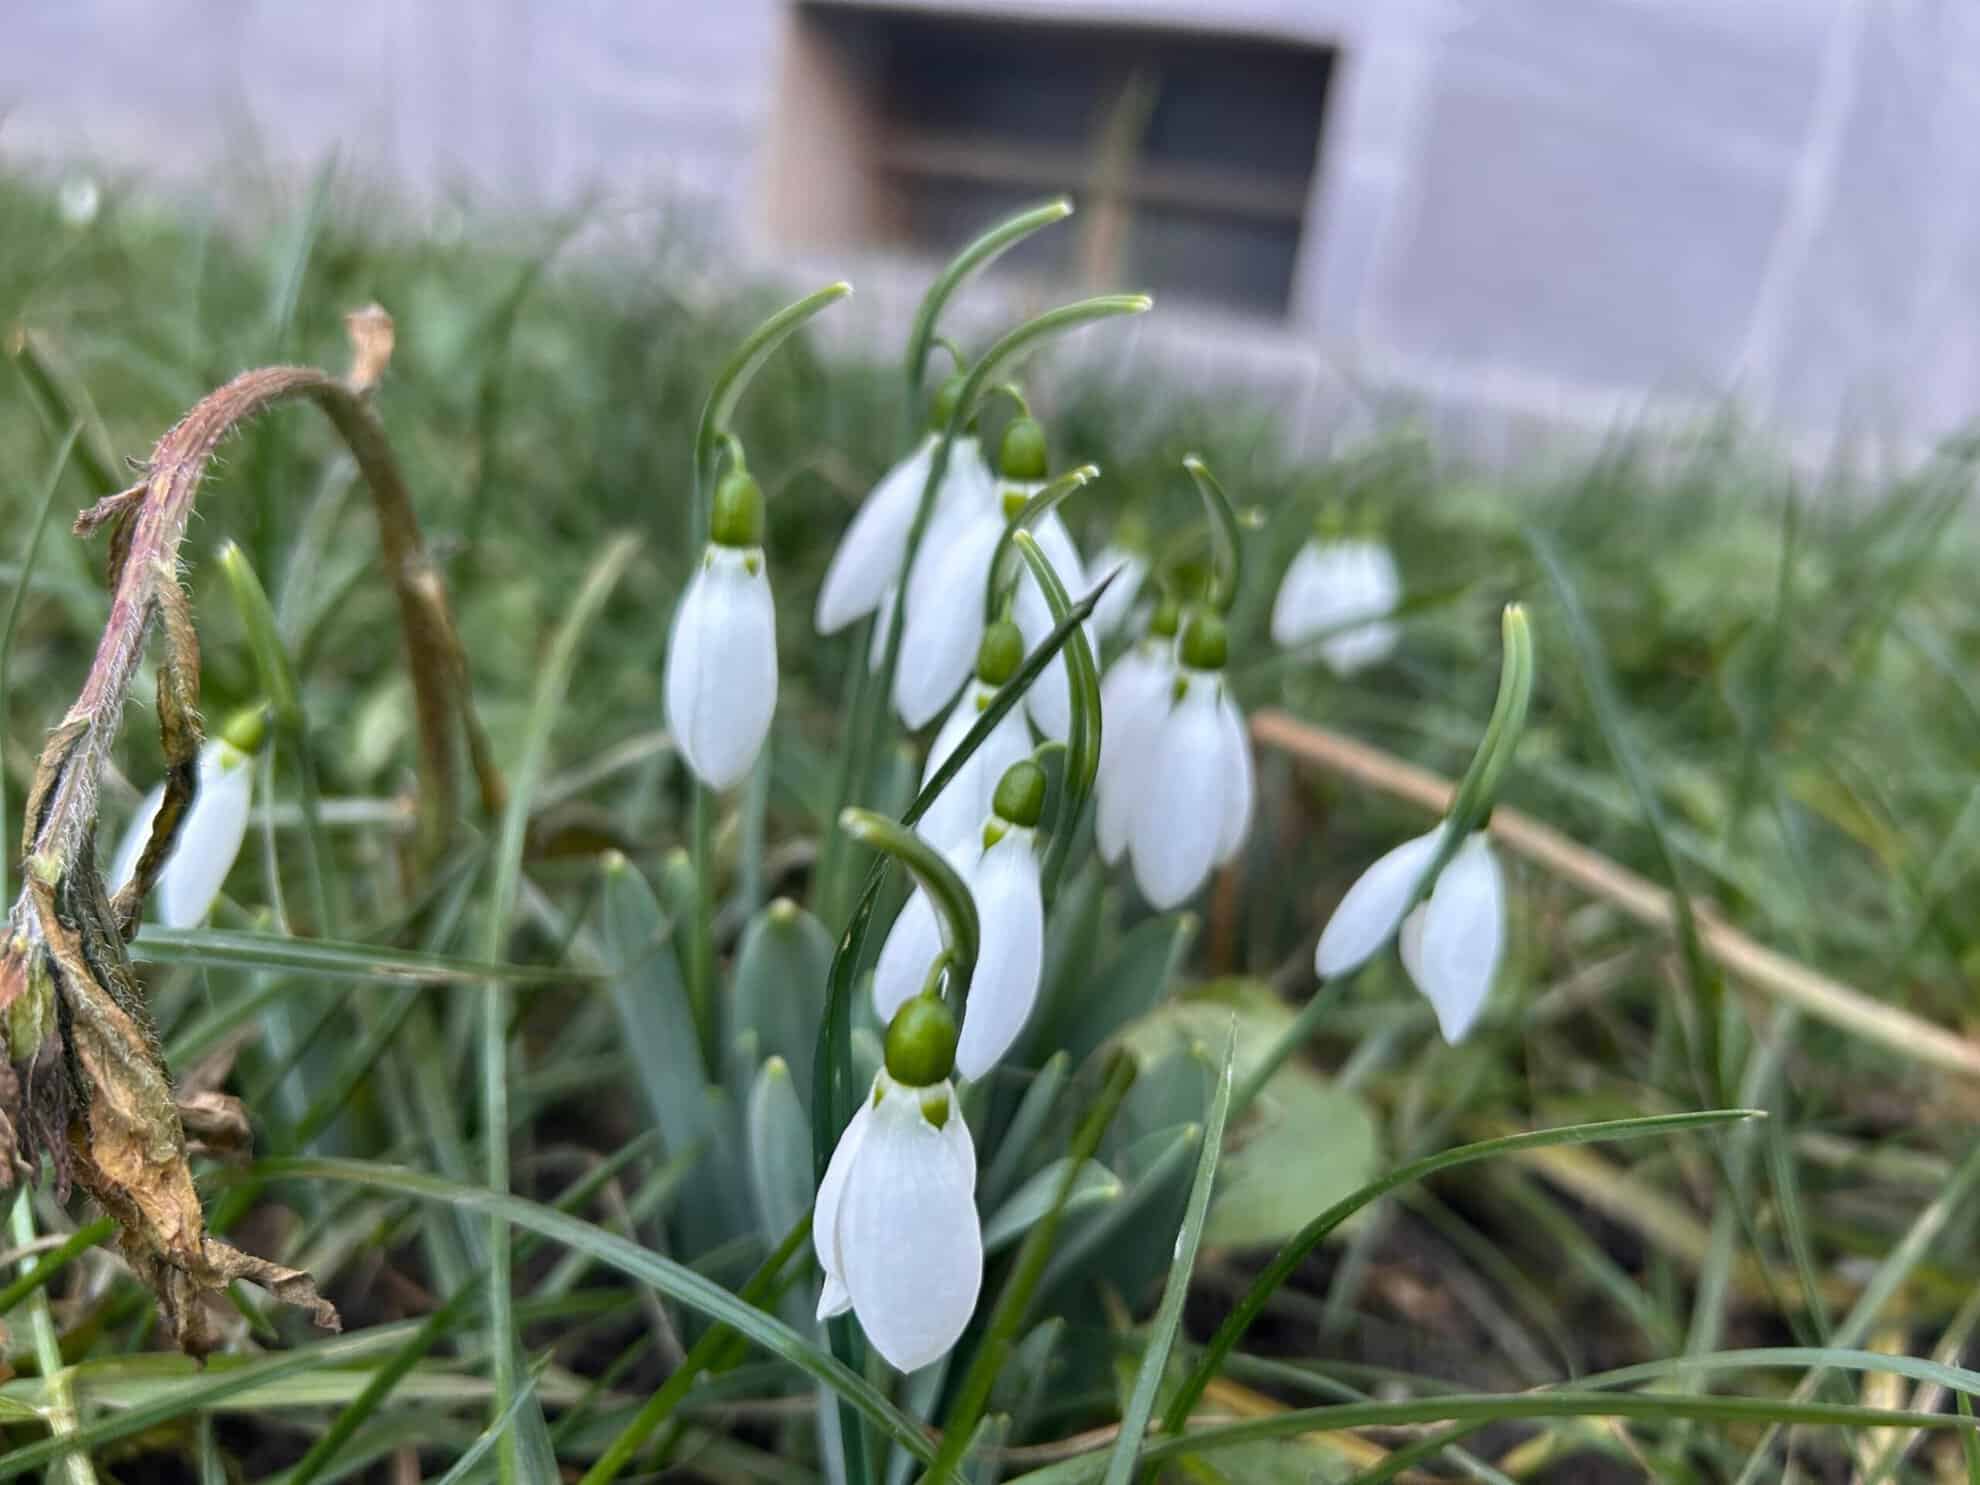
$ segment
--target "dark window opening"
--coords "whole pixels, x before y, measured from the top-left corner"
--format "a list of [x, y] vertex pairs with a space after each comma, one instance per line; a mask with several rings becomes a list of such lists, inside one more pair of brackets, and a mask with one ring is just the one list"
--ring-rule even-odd
[[815, 1], [797, 9], [795, 47], [779, 107], [781, 172], [771, 215], [781, 238], [810, 247], [860, 243], [946, 256], [998, 215], [1056, 192], [1069, 193], [1081, 206], [1072, 230], [1040, 234], [1007, 260], [1017, 271], [1073, 278], [1085, 286], [1141, 288], [1231, 310], [1277, 316], [1289, 310], [1321, 137], [1334, 53], [1311, 43], [1051, 21], [1016, 21]]

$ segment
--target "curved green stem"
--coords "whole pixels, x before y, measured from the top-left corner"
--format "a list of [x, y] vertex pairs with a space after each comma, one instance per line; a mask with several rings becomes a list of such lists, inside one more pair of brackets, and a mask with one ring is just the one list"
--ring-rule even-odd
[[789, 336], [821, 311], [851, 293], [850, 284], [841, 281], [826, 286], [770, 316], [742, 342], [717, 374], [703, 407], [697, 428], [694, 450], [694, 494], [688, 550], [692, 555], [707, 541], [709, 501], [717, 452], [739, 399], [758, 370]]
[[[1071, 201], [1061, 197], [1024, 211], [993, 227], [964, 247], [931, 284], [920, 303], [910, 334], [904, 360], [908, 426], [913, 427], [921, 417], [921, 391], [929, 349], [939, 340], [935, 329], [946, 303], [968, 279], [1034, 233], [1069, 217], [1074, 210]], [[959, 368], [964, 358], [955, 355]]]
[[951, 983], [956, 987], [959, 1000], [965, 999], [979, 951], [980, 927], [977, 911], [969, 889], [949, 862], [927, 840], [886, 816], [856, 807], [843, 810], [838, 821], [849, 837], [899, 862], [929, 895], [941, 924], [944, 947], [952, 963]]
[[1184, 457], [1183, 466], [1192, 478], [1203, 501], [1210, 524], [1215, 555], [1208, 599], [1220, 614], [1229, 611], [1240, 589], [1242, 569], [1241, 524], [1236, 510], [1220, 483], [1199, 456], [1192, 453]]
[[[1066, 780], [1060, 813], [1055, 820], [1042, 878], [1046, 894], [1053, 892], [1071, 847], [1072, 839], [1096, 780], [1102, 739], [1100, 680], [1097, 665], [1084, 628], [1075, 623], [1066, 641], [1067, 671], [1071, 701]], [[1013, 543], [1037, 582], [1056, 621], [1061, 625], [1072, 619], [1074, 609], [1064, 585], [1030, 532], [1019, 530], [1012, 534]], [[1112, 576], [1091, 595], [1096, 601]]]
[[1088, 463], [1061, 475], [1029, 498], [1007, 523], [994, 551], [988, 571], [985, 596], [985, 620], [994, 620], [1001, 611], [1001, 591], [1005, 584], [1004, 575], [1017, 531], [1031, 529], [1037, 521], [1099, 475], [1099, 466]]
[[1001, 373], [1054, 336], [1106, 318], [1147, 312], [1153, 305], [1152, 297], [1142, 294], [1096, 296], [1052, 309], [1013, 329], [987, 349], [970, 370], [949, 423], [950, 435], [968, 426]]

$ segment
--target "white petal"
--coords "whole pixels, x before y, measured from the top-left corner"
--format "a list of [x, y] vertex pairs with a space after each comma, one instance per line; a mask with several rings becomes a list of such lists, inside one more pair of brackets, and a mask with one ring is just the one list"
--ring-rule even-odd
[[[1325, 543], [1309, 541], [1289, 567], [1275, 601], [1271, 627], [1273, 639], [1282, 646], [1295, 645], [1328, 633], [1321, 646], [1323, 659], [1339, 674], [1346, 675], [1387, 658], [1399, 639], [1398, 627], [1386, 620], [1401, 598], [1400, 576], [1388, 547], [1376, 541], [1354, 539]], [[1370, 621], [1348, 629], [1358, 620]]]
[[1130, 852], [1135, 879], [1144, 897], [1157, 909], [1167, 909], [1184, 901], [1202, 885], [1215, 863], [1226, 823], [1226, 802], [1234, 786], [1223, 742], [1216, 678], [1200, 673], [1190, 674], [1186, 695], [1162, 718], [1144, 758], [1141, 794], [1133, 808]]
[[181, 826], [174, 850], [159, 876], [157, 886], [160, 921], [169, 928], [194, 928], [206, 919], [240, 851], [247, 829], [252, 788], [252, 759], [223, 740], [207, 743], [200, 753], [198, 792]]
[[845, 1187], [874, 1112], [874, 1102], [870, 1093], [860, 1104], [839, 1139], [815, 1198], [812, 1228], [813, 1248], [826, 1279], [816, 1315], [821, 1320], [845, 1310], [851, 1303], [844, 1287], [841, 1264], [835, 1240]]
[[999, 516], [979, 511], [973, 516], [934, 524], [918, 555], [908, 589], [904, 635], [894, 687], [895, 708], [907, 726], [918, 729], [938, 714], [971, 673], [984, 627], [984, 603], [988, 568], [1003, 526]]
[[1219, 719], [1222, 732], [1225, 761], [1223, 768], [1232, 781], [1225, 798], [1225, 813], [1218, 845], [1217, 863], [1221, 865], [1232, 859], [1242, 846], [1250, 828], [1254, 808], [1255, 780], [1253, 761], [1247, 732], [1241, 715], [1227, 693], [1219, 701]]
[[1497, 972], [1505, 935], [1505, 906], [1502, 873], [1484, 835], [1470, 835], [1441, 874], [1423, 910], [1421, 934], [1412, 965], [1405, 958], [1405, 966], [1436, 1011], [1445, 1041], [1455, 1044], [1467, 1034], [1481, 1012]]
[[1348, 890], [1323, 931], [1316, 952], [1316, 973], [1324, 980], [1351, 972], [1382, 948], [1400, 924], [1424, 873], [1435, 857], [1445, 828], [1441, 822], [1434, 830], [1398, 846], [1377, 860]]
[[1397, 935], [1399, 957], [1412, 983], [1420, 983], [1422, 934], [1427, 906], [1426, 902], [1415, 905], [1405, 917]]
[[1113, 581], [1096, 605], [1092, 617], [1093, 628], [1103, 637], [1114, 634], [1128, 618], [1147, 573], [1147, 562], [1138, 555], [1110, 545], [1104, 548], [1088, 567], [1088, 587], [1117, 571]]
[[1141, 798], [1141, 778], [1154, 735], [1170, 704], [1175, 671], [1167, 646], [1159, 642], [1141, 644], [1115, 663], [1102, 683], [1102, 743], [1096, 794], [1096, 844], [1105, 862], [1115, 864], [1128, 848], [1135, 808]]
[[1322, 641], [1320, 648], [1323, 660], [1338, 675], [1346, 677], [1386, 660], [1397, 648], [1400, 638], [1400, 628], [1394, 622], [1379, 620], [1353, 627]]
[[835, 1273], [828, 1272], [824, 1276], [819, 1299], [816, 1307], [815, 1318], [822, 1321], [844, 1313], [852, 1307], [851, 1296], [842, 1279]]
[[1341, 581], [1337, 565], [1330, 560], [1330, 550], [1311, 539], [1300, 548], [1283, 577], [1274, 602], [1270, 630], [1274, 642], [1283, 647], [1295, 646], [1331, 624], [1330, 593]]
[[937, 440], [932, 433], [879, 481], [842, 536], [821, 585], [816, 608], [816, 629], [828, 635], [875, 609], [897, 577], [913, 520], [932, 464]]
[[[1030, 754], [1030, 741], [1018, 708], [1006, 713], [923, 815], [916, 829], [927, 840], [944, 850], [974, 838], [989, 813], [995, 789], [1005, 770]], [[957, 702], [932, 743], [921, 780], [924, 787], [954, 752], [995, 694], [994, 688], [974, 681]]]
[[[836, 1234], [843, 1275], [861, 1326], [877, 1351], [900, 1372], [914, 1371], [947, 1353], [959, 1339], [974, 1310], [982, 1282], [983, 1248], [974, 1195], [975, 1161], [968, 1133], [952, 1090], [945, 1083], [932, 1090], [889, 1089], [864, 1139], [837, 1213]], [[949, 1098], [949, 1116], [939, 1131], [920, 1114], [920, 1098], [937, 1092]]]
[[720, 791], [747, 776], [767, 734], [777, 695], [777, 666], [774, 609], [762, 551], [710, 545], [677, 611], [667, 655], [665, 695], [669, 726], [685, 760], [704, 784]]
[[923, 988], [930, 967], [942, 948], [939, 920], [928, 893], [916, 886], [893, 923], [876, 964], [873, 982], [874, 1008], [884, 1028], [903, 1005]]
[[972, 875], [971, 886], [980, 921], [980, 947], [956, 1054], [956, 1070], [971, 1081], [983, 1077], [1008, 1051], [1022, 1031], [1037, 1002], [1042, 972], [1044, 921], [1039, 869], [1031, 830], [1012, 830], [983, 856]]
[[[1071, 709], [1069, 669], [1063, 647], [1025, 693], [1026, 711], [1042, 735], [1062, 742], [1069, 736]], [[1033, 529], [1041, 550], [1071, 597], [1082, 597], [1087, 587], [1083, 564], [1061, 518], [1053, 511], [1038, 521]], [[1054, 620], [1042, 590], [1026, 568], [1018, 582], [1013, 612], [1025, 640], [1027, 653], [1045, 641], [1054, 627]], [[1090, 621], [1084, 628], [1089, 646], [1098, 654], [1098, 636]]]
[[[930, 967], [944, 945], [940, 920], [928, 894], [917, 885], [895, 919], [876, 963], [873, 982], [874, 1008], [883, 1026], [887, 1024], [904, 1003], [922, 990]], [[944, 849], [944, 856], [968, 885], [981, 854], [980, 837], [973, 835]]]
[[162, 805], [164, 789], [161, 783], [143, 797], [121, 839], [107, 879], [110, 893], [114, 894], [132, 879], [155, 818]]

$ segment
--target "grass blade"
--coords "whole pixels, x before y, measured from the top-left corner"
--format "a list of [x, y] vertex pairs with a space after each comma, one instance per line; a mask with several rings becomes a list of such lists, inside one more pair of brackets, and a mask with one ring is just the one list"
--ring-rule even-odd
[[244, 1174], [255, 1179], [332, 1181], [355, 1184], [448, 1205], [536, 1233], [580, 1252], [721, 1323], [835, 1392], [920, 1460], [931, 1460], [934, 1452], [917, 1424], [893, 1406], [876, 1388], [786, 1325], [693, 1270], [583, 1220], [528, 1200], [407, 1169], [369, 1161], [323, 1158], [262, 1160]]
[[1725, 1109], [1590, 1123], [1500, 1137], [1436, 1153], [1400, 1167], [1334, 1204], [1291, 1238], [1261, 1274], [1222, 1325], [1164, 1415], [1165, 1432], [1179, 1433], [1208, 1383], [1272, 1295], [1289, 1278], [1300, 1262], [1349, 1216], [1389, 1192], [1450, 1168], [1520, 1150], [1642, 1139], [1720, 1126], [1764, 1115], [1758, 1110]]
[[352, 980], [471, 986], [490, 983], [512, 986], [598, 977], [598, 972], [568, 965], [506, 964], [375, 945], [293, 937], [254, 930], [171, 929], [147, 923], [132, 945], [132, 959], [143, 963], [257, 971], [288, 971], [298, 975], [297, 989], [317, 980]]
[[[521, 754], [504, 808], [494, 858], [494, 878], [485, 911], [481, 958], [491, 961], [501, 959], [520, 886], [524, 842], [535, 788], [542, 775], [551, 731], [559, 714], [580, 641], [629, 563], [638, 543], [624, 535], [610, 544], [582, 583], [544, 659], [529, 710]], [[508, 1485], [518, 1478], [520, 1467], [511, 1405], [516, 1389], [517, 1340], [512, 1310], [510, 1225], [504, 1218], [491, 1214], [488, 1231], [488, 1315], [495, 1380], [493, 1415], [499, 1419], [501, 1479]], [[508, 1137], [510, 1126], [508, 1067], [509, 996], [499, 982], [489, 982], [484, 995], [479, 1040], [486, 1181], [492, 1192], [507, 1192], [510, 1179]]]
[[1233, 1091], [1232, 1078], [1235, 1032], [1233, 1022], [1217, 1087], [1209, 1112], [1198, 1163], [1163, 1294], [1145, 1346], [1135, 1384], [1107, 1470], [1104, 1485], [1128, 1485], [1133, 1477], [1137, 1453], [1151, 1417], [1171, 1349], [1176, 1338], [1206, 1220]]

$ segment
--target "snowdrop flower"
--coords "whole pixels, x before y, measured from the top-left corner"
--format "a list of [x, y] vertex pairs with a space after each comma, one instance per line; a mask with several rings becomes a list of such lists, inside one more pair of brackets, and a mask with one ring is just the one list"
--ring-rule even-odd
[[[1013, 707], [997, 724], [930, 806], [917, 826], [920, 835], [942, 850], [965, 843], [978, 832], [991, 809], [995, 790], [1008, 768], [1028, 757], [1032, 745], [1019, 708]], [[1005, 618], [989, 625], [979, 648], [975, 680], [956, 703], [931, 744], [921, 781], [924, 789], [957, 748], [1000, 689], [1021, 667], [1025, 644], [1015, 624]]]
[[[1000, 450], [1002, 517], [1008, 521], [1045, 487], [1049, 465], [1044, 430], [1034, 419], [1020, 416], [1008, 426]], [[1063, 742], [1069, 737], [1071, 714], [1071, 683], [1064, 649], [1053, 657], [1025, 694], [1025, 709], [1041, 735]], [[1084, 564], [1064, 522], [1056, 511], [1048, 511], [1031, 525], [1031, 534], [1069, 594], [1082, 595], [1089, 586]], [[1056, 624], [1043, 591], [1027, 567], [1019, 576], [1013, 610], [1027, 650], [1036, 649], [1050, 634]], [[1085, 627], [1089, 645], [1098, 650], [1099, 631], [1090, 620]]]
[[1276, 598], [1271, 620], [1271, 636], [1281, 647], [1293, 647], [1326, 633], [1320, 647], [1323, 660], [1338, 675], [1345, 677], [1388, 658], [1398, 644], [1399, 628], [1390, 618], [1402, 596], [1401, 579], [1388, 546], [1371, 538], [1315, 539], [1306, 542], [1288, 568]]
[[840, 1138], [817, 1193], [812, 1226], [814, 1248], [825, 1279], [816, 1314], [822, 1320], [851, 1308], [875, 1349], [896, 1369], [907, 1372], [927, 1366], [952, 1349], [972, 1316], [981, 1288], [984, 1260], [981, 1227], [975, 1203], [976, 1154], [949, 1077], [957, 1045], [954, 1019], [933, 996], [916, 996], [891, 1019], [886, 1038], [885, 1066]]
[[1425, 899], [1415, 901], [1426, 871], [1434, 864], [1452, 827], [1447, 820], [1428, 833], [1400, 845], [1376, 861], [1349, 889], [1323, 931], [1316, 953], [1316, 971], [1324, 980], [1351, 973], [1398, 934], [1401, 960], [1413, 983], [1430, 1000], [1446, 1042], [1455, 1044], [1467, 1034], [1478, 1018], [1497, 972], [1505, 939], [1505, 893], [1501, 869], [1482, 831], [1470, 833], [1437, 875]]
[[724, 476], [714, 498], [710, 542], [676, 612], [667, 653], [665, 695], [668, 724], [683, 757], [702, 784], [718, 791], [747, 776], [764, 742], [775, 705], [778, 683], [774, 608], [761, 545], [764, 523], [761, 491], [740, 466]]
[[[955, 1066], [965, 1079], [981, 1079], [1011, 1049], [1037, 1003], [1043, 964], [1044, 911], [1035, 837], [1045, 795], [1045, 776], [1040, 766], [1026, 758], [1005, 771], [996, 788], [991, 810], [978, 839], [953, 846], [945, 855], [972, 893], [979, 919], [979, 951], [969, 990]], [[882, 1020], [891, 1019], [923, 989], [942, 944], [936, 910], [927, 893], [918, 887], [899, 915], [881, 951], [873, 981], [875, 1008]]]
[[[897, 712], [911, 728], [932, 720], [964, 682], [984, 628], [983, 601], [970, 595], [986, 595], [997, 550], [1009, 522], [1044, 485], [1047, 463], [1044, 430], [1029, 416], [1012, 420], [998, 450], [1001, 480], [978, 499], [960, 499], [937, 514], [915, 559], [907, 589], [903, 645], [893, 693]], [[1056, 657], [1025, 694], [1026, 713], [1043, 734], [1063, 741], [1070, 726], [1070, 684], [1063, 654]], [[1063, 522], [1054, 511], [1035, 522], [1031, 532], [1070, 593], [1085, 591], [1084, 566]], [[1042, 642], [1054, 626], [1049, 605], [1028, 570], [1019, 576], [1013, 613], [1028, 650]]]
[[1172, 908], [1193, 894], [1213, 870], [1236, 855], [1250, 826], [1254, 791], [1252, 762], [1243, 720], [1228, 694], [1223, 674], [1228, 644], [1222, 620], [1206, 610], [1190, 615], [1178, 643], [1178, 667], [1165, 710], [1145, 731], [1130, 804], [1129, 851], [1135, 880], [1145, 898], [1158, 909]]
[[1091, 626], [1097, 636], [1104, 638], [1120, 630], [1130, 616], [1137, 596], [1148, 575], [1148, 560], [1138, 553], [1110, 543], [1101, 550], [1088, 569], [1089, 583], [1118, 570], [1118, 575], [1096, 604], [1091, 617]]
[[1141, 800], [1143, 766], [1155, 731], [1167, 712], [1177, 676], [1174, 642], [1180, 615], [1174, 602], [1164, 601], [1153, 613], [1148, 634], [1109, 668], [1101, 687], [1102, 744], [1097, 776], [1095, 823], [1097, 848], [1106, 864], [1117, 864], [1127, 850], [1135, 807]]
[[[815, 627], [820, 634], [831, 634], [872, 612], [880, 615], [883, 632], [915, 517], [962, 379], [953, 376], [938, 393], [931, 412], [931, 428], [912, 452], [880, 479], [842, 536], [821, 586], [815, 613]], [[923, 543], [926, 549], [944, 519], [959, 510], [974, 510], [990, 502], [993, 482], [976, 437], [964, 434], [954, 440]]]
[[[194, 928], [205, 921], [241, 849], [247, 828], [251, 796], [253, 754], [258, 750], [266, 727], [259, 710], [236, 717], [218, 739], [208, 740], [199, 753], [196, 794], [182, 821], [171, 852], [155, 883], [159, 920], [168, 928]], [[164, 790], [160, 784], [143, 798], [119, 845], [108, 882], [113, 895], [133, 878], [163, 801]]]

